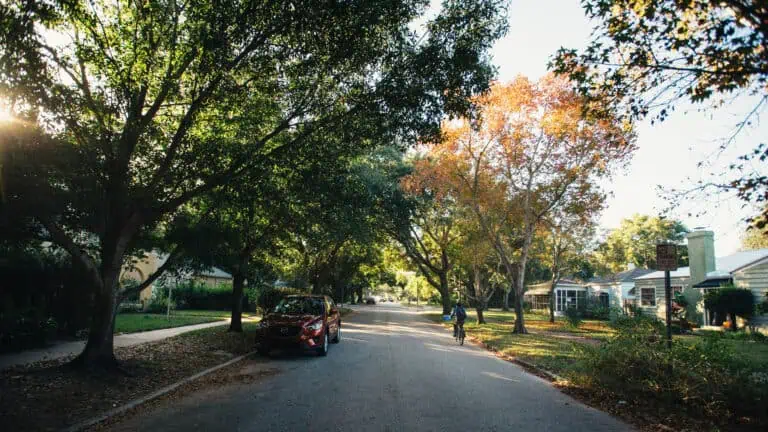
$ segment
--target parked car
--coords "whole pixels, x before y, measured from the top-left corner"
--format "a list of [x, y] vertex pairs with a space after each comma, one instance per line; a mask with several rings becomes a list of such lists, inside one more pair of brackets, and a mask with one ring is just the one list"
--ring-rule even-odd
[[373, 297], [367, 297], [366, 300], [366, 304], [371, 305], [375, 305], [377, 303], [375, 298]]
[[327, 355], [329, 342], [339, 343], [341, 338], [341, 320], [338, 308], [330, 297], [321, 295], [292, 295], [283, 298], [273, 310], [266, 314], [258, 325], [256, 336], [256, 346], [259, 353], [266, 356], [274, 348], [299, 348], [304, 350], [315, 351], [322, 356]]

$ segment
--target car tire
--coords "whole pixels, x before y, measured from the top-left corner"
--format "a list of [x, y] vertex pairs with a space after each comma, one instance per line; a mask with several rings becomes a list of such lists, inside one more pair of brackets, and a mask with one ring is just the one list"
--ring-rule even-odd
[[318, 347], [317, 351], [318, 355], [323, 356], [327, 356], [329, 343], [328, 332], [327, 327], [324, 333], [323, 338], [323, 342], [320, 347]]
[[340, 321], [337, 328], [337, 332], [334, 337], [332, 341], [332, 343], [337, 344], [341, 341], [341, 335], [342, 329], [341, 330], [341, 325]]

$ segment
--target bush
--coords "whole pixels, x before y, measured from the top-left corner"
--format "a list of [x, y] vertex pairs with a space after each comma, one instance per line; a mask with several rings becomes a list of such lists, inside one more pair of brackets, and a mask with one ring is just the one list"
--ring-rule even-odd
[[578, 328], [582, 321], [582, 312], [576, 308], [567, 308], [565, 312], [565, 318], [569, 326], [574, 328]]
[[265, 313], [273, 309], [279, 302], [282, 298], [288, 295], [299, 294], [305, 294], [303, 291], [291, 288], [268, 288], [261, 292], [258, 297], [258, 307]]
[[41, 347], [56, 337], [58, 329], [58, 325], [55, 319], [51, 317], [40, 316], [39, 311], [33, 310], [28, 310], [18, 314], [6, 314], [0, 313], [0, 352], [9, 352], [32, 348]]
[[584, 318], [591, 319], [604, 320], [608, 320], [610, 315], [610, 308], [604, 305], [600, 301], [598, 297], [594, 297], [589, 299], [583, 313]]
[[598, 347], [580, 347], [583, 353], [582, 358], [569, 373], [573, 381], [578, 385], [609, 391], [622, 397], [644, 403], [655, 401], [707, 414], [714, 418], [724, 413], [768, 419], [768, 386], [760, 382], [761, 377], [753, 367], [734, 354], [731, 348], [718, 337], [703, 337], [695, 343], [675, 341], [671, 350], [667, 349], [663, 337], [664, 326], [657, 320], [648, 317], [618, 318], [613, 326], [618, 330], [615, 336]]
[[[162, 314], [167, 313], [168, 307], [168, 302], [167, 291], [162, 289], [158, 289], [153, 291], [152, 297], [146, 306], [145, 311], [149, 313]], [[171, 307], [172, 311], [176, 309], [176, 303], [172, 302]]]
[[704, 306], [715, 312], [717, 318], [716, 325], [721, 325], [726, 316], [730, 316], [732, 329], [736, 331], [736, 316], [741, 317], [748, 320], [754, 312], [754, 296], [750, 290], [743, 289], [732, 287], [726, 287], [716, 290], [711, 290], [704, 295]]

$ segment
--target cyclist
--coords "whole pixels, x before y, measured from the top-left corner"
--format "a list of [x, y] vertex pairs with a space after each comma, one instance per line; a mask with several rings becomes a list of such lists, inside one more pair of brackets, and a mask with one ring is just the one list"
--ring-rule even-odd
[[456, 321], [454, 324], [454, 337], [457, 337], [459, 325], [463, 327], [463, 325], [467, 315], [465, 310], [461, 302], [457, 302], [457, 303], [453, 310], [451, 314], [451, 318], [456, 317]]

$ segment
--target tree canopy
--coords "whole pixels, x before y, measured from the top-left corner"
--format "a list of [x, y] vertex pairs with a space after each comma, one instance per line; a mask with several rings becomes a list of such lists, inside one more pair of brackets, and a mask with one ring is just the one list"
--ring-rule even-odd
[[328, 1], [301, 8], [290, 2], [156, 0], [139, 4], [125, 0], [72, 1], [54, 0], [15, 0], [0, 4], [0, 92], [14, 111], [13, 133], [3, 134], [2, 206], [4, 227], [42, 237], [69, 252], [88, 275], [87, 284], [96, 295], [96, 312], [80, 363], [114, 365], [111, 330], [121, 291], [117, 280], [124, 262], [137, 250], [140, 237], [189, 202], [248, 176], [271, 175], [273, 163], [311, 154], [346, 149], [354, 154], [360, 147], [376, 146], [383, 138], [404, 148], [420, 137], [434, 135], [444, 115], [463, 113], [469, 108], [467, 97], [486, 89], [493, 72], [486, 50], [505, 31], [501, 2], [489, 0], [446, 0], [437, 14], [426, 18], [426, 33], [417, 35], [409, 25], [427, 13], [427, 1], [362, 1], [347, 3]]
[[[655, 1], [633, 0], [581, 0], [586, 16], [596, 23], [590, 44], [581, 52], [568, 48], [560, 48], [550, 65], [556, 73], [566, 75], [575, 82], [580, 93], [595, 103], [588, 108], [600, 110], [604, 107], [620, 107], [628, 118], [635, 120], [650, 116], [654, 120], [662, 121], [683, 102], [721, 106], [737, 96], [753, 96], [755, 101], [752, 110], [735, 124], [733, 133], [724, 139], [723, 149], [746, 127], [754, 124], [768, 103], [768, 20], [768, 7], [765, 3], [746, 0], [713, 1], [707, 0], [665, 0]], [[731, 164], [732, 180], [726, 183], [716, 182], [702, 184], [694, 188], [736, 191], [740, 198], [748, 202], [764, 203], [768, 198], [768, 179], [762, 171], [752, 169], [749, 161], [764, 162], [768, 156], [768, 148], [762, 141], [750, 152]]]

